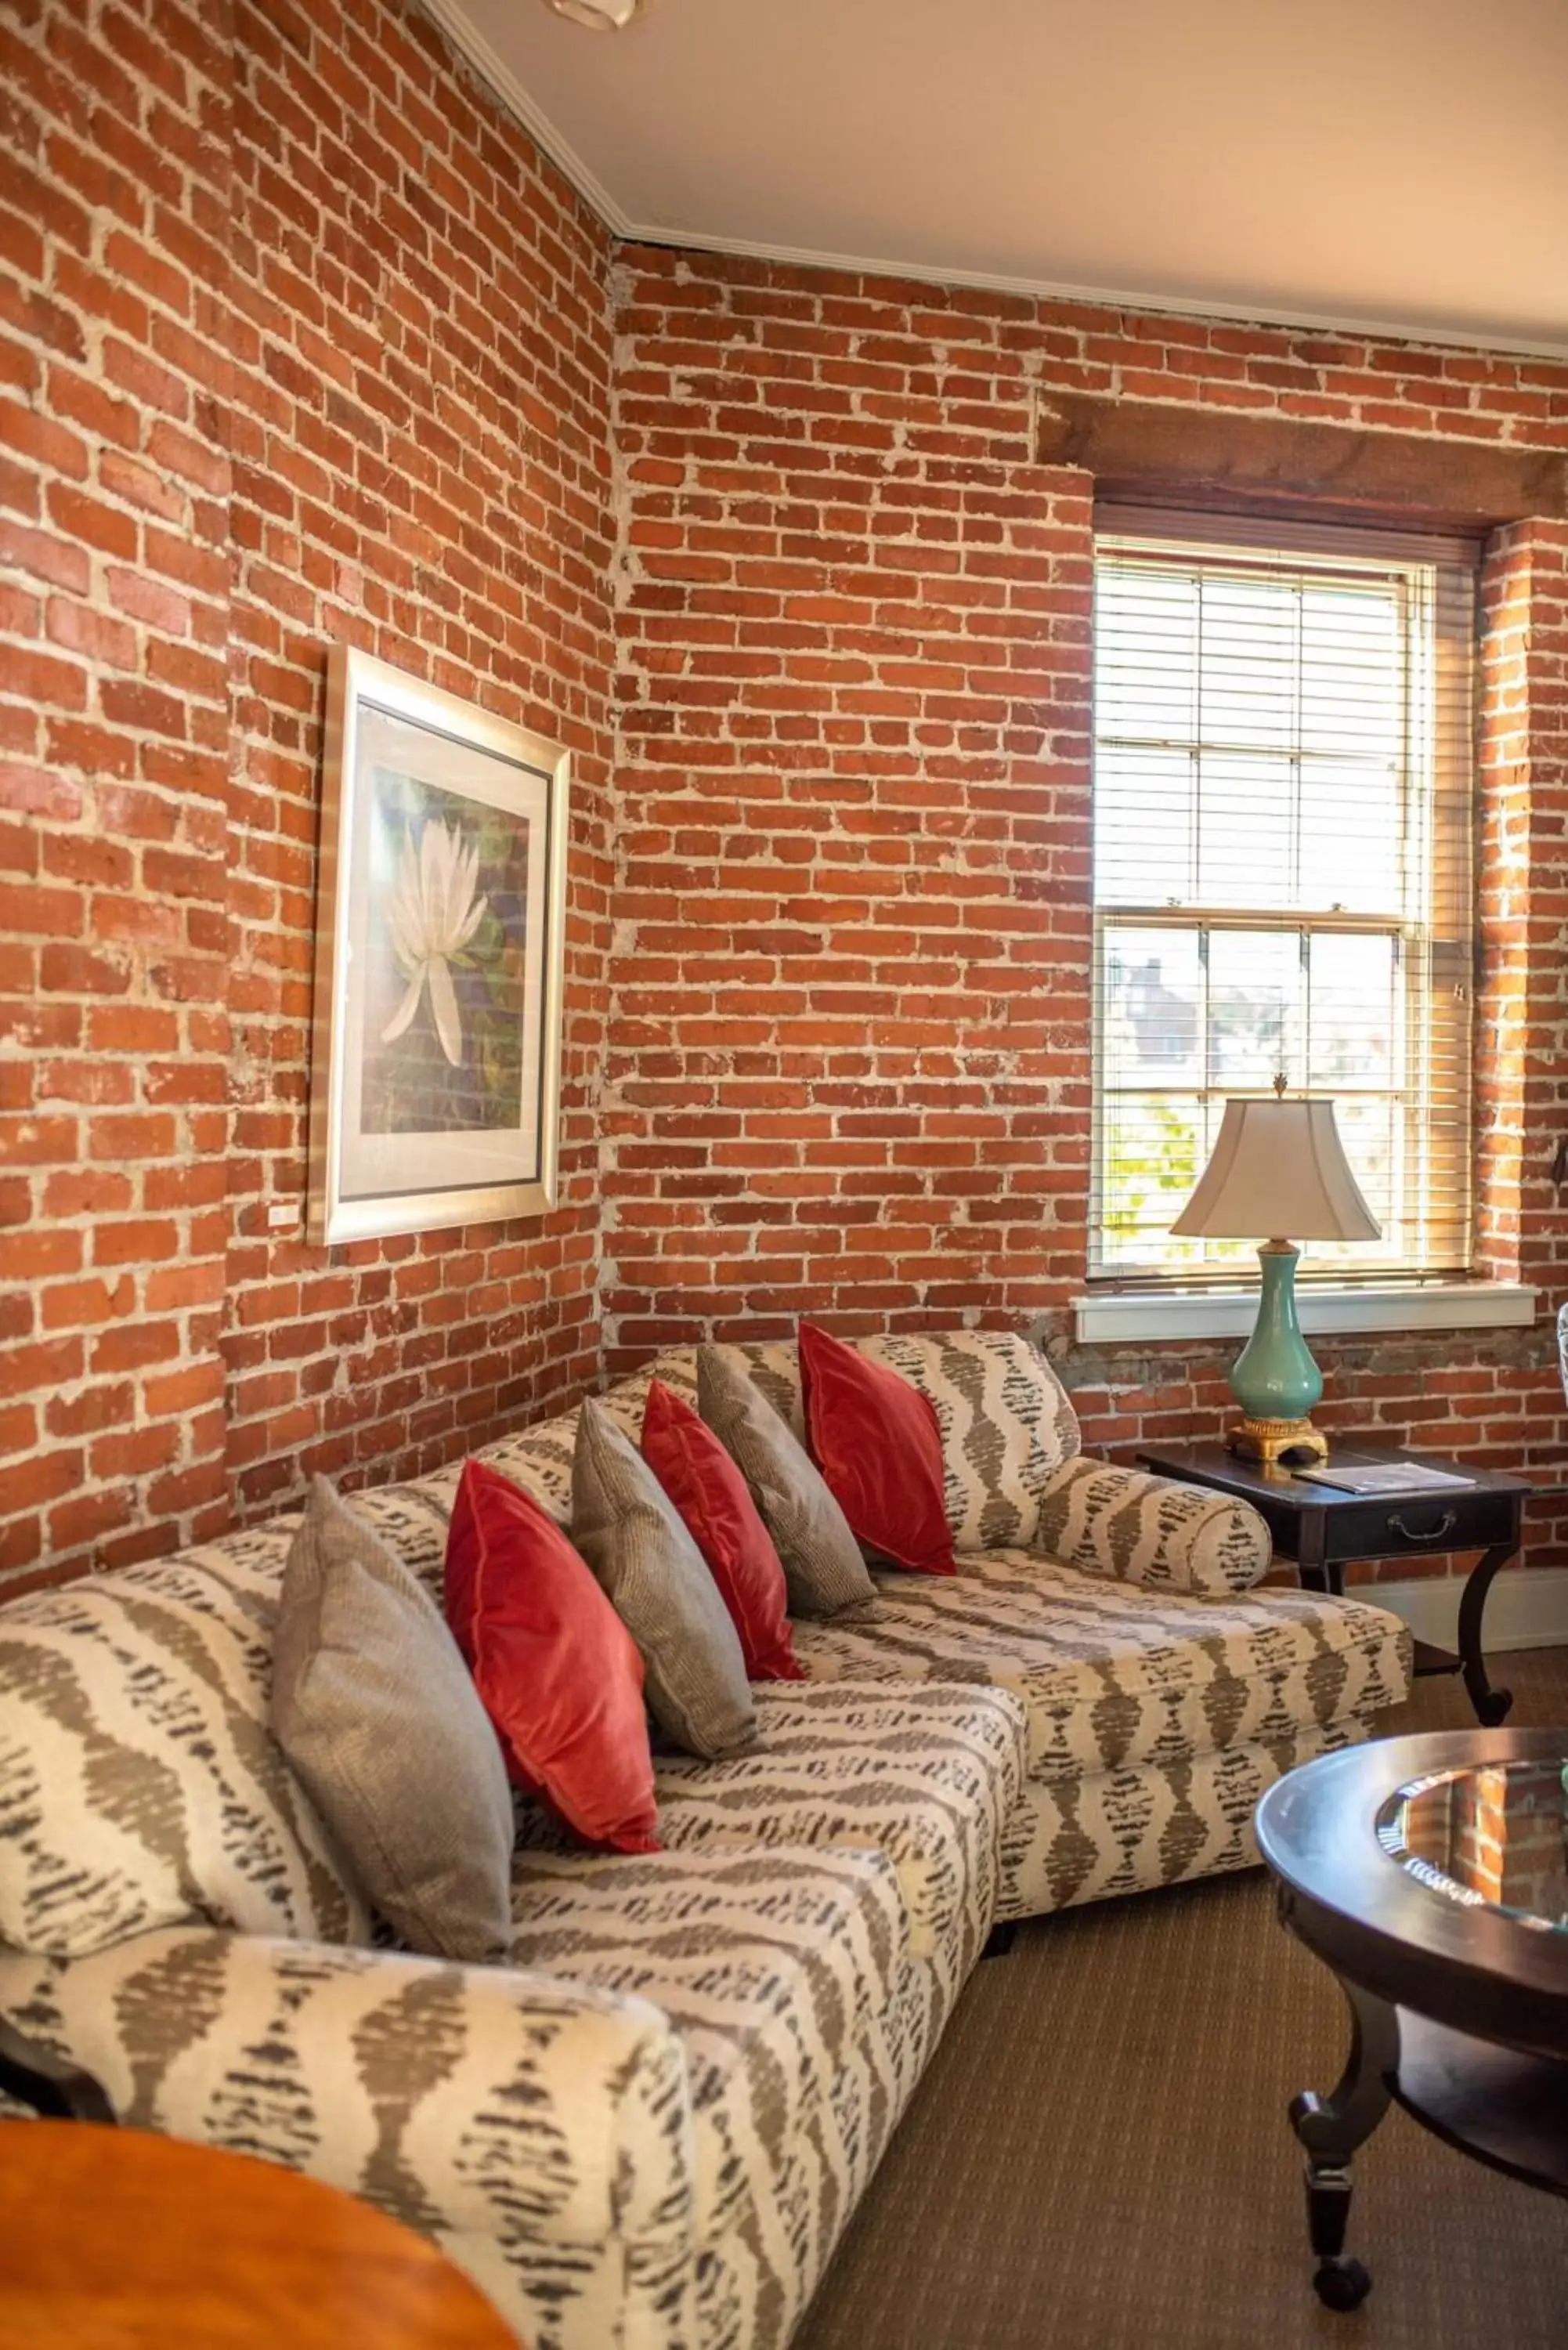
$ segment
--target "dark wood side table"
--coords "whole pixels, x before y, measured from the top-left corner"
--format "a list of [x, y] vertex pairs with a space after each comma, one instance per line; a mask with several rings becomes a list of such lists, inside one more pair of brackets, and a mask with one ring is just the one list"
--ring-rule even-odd
[[262, 2160], [142, 2132], [61, 2120], [0, 2122], [0, 2341], [10, 2350], [519, 2350], [516, 2335], [478, 2290], [437, 2248], [369, 2205], [312, 2178]]
[[1250, 1503], [1265, 1518], [1277, 1555], [1296, 1565], [1302, 1586], [1344, 1596], [1344, 1567], [1351, 1563], [1478, 1550], [1482, 1554], [1466, 1579], [1460, 1600], [1458, 1655], [1416, 1641], [1417, 1673], [1461, 1672], [1479, 1722], [1490, 1728], [1505, 1721], [1512, 1701], [1511, 1692], [1490, 1686], [1482, 1649], [1482, 1622], [1487, 1595], [1498, 1573], [1519, 1555], [1523, 1508], [1533, 1489], [1527, 1481], [1435, 1457], [1362, 1446], [1336, 1445], [1329, 1464], [1348, 1467], [1418, 1463], [1463, 1477], [1466, 1483], [1401, 1495], [1359, 1496], [1302, 1479], [1287, 1468], [1241, 1460], [1217, 1443], [1145, 1448], [1137, 1456], [1140, 1465], [1160, 1475], [1212, 1488]]

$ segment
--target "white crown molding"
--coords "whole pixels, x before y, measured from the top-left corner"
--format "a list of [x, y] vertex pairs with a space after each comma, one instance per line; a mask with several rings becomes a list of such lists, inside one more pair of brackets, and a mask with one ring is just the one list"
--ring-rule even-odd
[[459, 0], [420, 0], [427, 12], [621, 240], [856, 276], [891, 277], [1037, 299], [1199, 320], [1216, 320], [1410, 343], [1426, 348], [1454, 348], [1561, 360], [1568, 358], [1568, 335], [1558, 340], [1501, 336], [1483, 331], [1328, 312], [1299, 311], [1269, 304], [1188, 299], [1129, 288], [1079, 285], [873, 256], [794, 247], [633, 220], [547, 116], [487, 39], [472, 26]]
[[643, 236], [607, 189], [545, 113], [487, 38], [474, 26], [457, 0], [419, 0], [425, 13], [437, 24], [505, 107], [522, 124], [618, 238], [636, 241]]
[[855, 275], [900, 277], [922, 283], [1202, 321], [1214, 320], [1389, 340], [1440, 348], [1456, 348], [1562, 360], [1568, 358], [1568, 335], [1557, 342], [1501, 336], [1453, 328], [1289, 309], [1259, 303], [1234, 303], [1006, 276], [1001, 274], [784, 246], [641, 224], [623, 233], [628, 240]]

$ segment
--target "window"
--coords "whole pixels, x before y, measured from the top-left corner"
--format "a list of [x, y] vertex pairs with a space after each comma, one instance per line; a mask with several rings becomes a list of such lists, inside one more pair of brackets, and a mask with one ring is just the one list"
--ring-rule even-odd
[[1356, 531], [1101, 508], [1096, 534], [1095, 770], [1096, 1080], [1091, 1275], [1133, 1281], [1210, 1283], [1252, 1257], [1249, 1243], [1173, 1240], [1168, 1228], [1207, 1161], [1228, 1094], [1266, 1090], [1282, 1071], [1292, 1087], [1332, 1094], [1348, 1156], [1383, 1233], [1376, 1244], [1308, 1247], [1302, 1268], [1344, 1280], [1463, 1272], [1469, 1262], [1470, 748], [1474, 557], [1463, 543]]

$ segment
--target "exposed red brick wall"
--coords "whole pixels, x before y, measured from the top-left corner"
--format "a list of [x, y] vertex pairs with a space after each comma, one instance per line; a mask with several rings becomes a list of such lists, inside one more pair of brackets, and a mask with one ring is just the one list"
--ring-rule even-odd
[[[598, 1371], [596, 1080], [604, 1028], [611, 530], [607, 235], [410, 5], [360, 0], [330, 10], [181, 0], [15, 0], [0, 24], [0, 1583], [161, 1551], [263, 1507], [315, 1466], [352, 1475], [422, 1467], [583, 1388]], [[323, 673], [329, 640], [342, 638], [570, 743], [576, 760], [562, 1205], [545, 1220], [323, 1253], [265, 1234], [265, 1202], [301, 1199]]]
[[[152, 1553], [270, 1506], [316, 1466], [350, 1476], [417, 1470], [575, 1394], [597, 1375], [600, 1216], [615, 1368], [679, 1335], [784, 1327], [802, 1308], [854, 1326], [1004, 1317], [1035, 1330], [1075, 1387], [1092, 1441], [1212, 1430], [1231, 1347], [1075, 1349], [1067, 1305], [1083, 1281], [1088, 1151], [1088, 479], [1032, 463], [1037, 392], [1062, 386], [1557, 446], [1568, 442], [1568, 369], [1539, 362], [1146, 317], [629, 250], [612, 319], [607, 234], [452, 57], [411, 0], [13, 0], [0, 26], [0, 1583]], [[266, 1206], [302, 1195], [322, 680], [340, 638], [570, 742], [576, 755], [563, 1204], [545, 1220], [322, 1253], [265, 1231]], [[1532, 524], [1498, 546], [1490, 582], [1486, 1033], [1524, 1046], [1483, 1062], [1487, 1261], [1559, 1292], [1550, 1162], [1562, 1101], [1568, 536]], [[1324, 1347], [1333, 1423], [1555, 1465], [1565, 1427], [1545, 1330]], [[608, 819], [613, 717], [620, 731], [617, 857]]]
[[[415, 8], [366, 0], [331, 8], [243, 1], [237, 11], [233, 284], [238, 342], [233, 429], [234, 775], [231, 823], [234, 1125], [230, 1179], [230, 1462], [238, 1510], [249, 1514], [296, 1485], [302, 1470], [414, 1474], [579, 1391], [598, 1375], [597, 1085], [607, 931], [611, 522], [607, 235], [514, 123], [451, 63], [442, 39]], [[574, 755], [561, 1203], [546, 1219], [320, 1252], [265, 1231], [265, 1203], [303, 1193], [316, 834], [325, 647], [338, 638], [569, 744]]]
[[233, 63], [226, 11], [197, 0], [103, 6], [25, 0], [0, 18], [0, 835], [5, 875], [0, 898], [0, 1581], [49, 1560], [116, 1562], [210, 1531], [226, 1516], [220, 1328], [224, 1284], [228, 932], [224, 901], [228, 615], [225, 289]]
[[836, 323], [841, 304], [815, 290], [755, 294], [642, 258], [620, 327], [629, 353], [618, 390], [629, 502], [622, 676], [617, 1027], [606, 1113], [613, 1273], [606, 1294], [619, 1357], [697, 1329], [785, 1328], [800, 1309], [833, 1311], [846, 1326], [987, 1311], [1026, 1321], [1057, 1303], [1083, 1264], [1087, 1160], [1089, 484], [1031, 464], [1029, 391], [1019, 363], [997, 384], [947, 370], [920, 331], [856, 337]]
[[[635, 247], [621, 255], [617, 436], [628, 499], [621, 591], [618, 921], [607, 1109], [607, 1344], [614, 1368], [697, 1332], [779, 1332], [804, 1310], [846, 1329], [974, 1317], [1031, 1326], [1074, 1386], [1091, 1443], [1216, 1433], [1235, 1344], [1077, 1348], [1069, 1302], [1083, 1287], [1089, 1117], [1089, 478], [1032, 465], [1033, 413], [1040, 389], [1084, 390], [1469, 437], [1568, 446], [1568, 365], [1062, 306]], [[1488, 1071], [1488, 1178], [1516, 1193], [1485, 1228], [1520, 1275], [1561, 1296], [1545, 1171], [1556, 1141], [1549, 1058], [1568, 1045], [1562, 978], [1563, 664], [1560, 531], [1532, 525], [1514, 536], [1529, 551], [1521, 641], [1494, 648], [1491, 681], [1529, 671], [1528, 746], [1500, 744], [1487, 774], [1528, 762], [1530, 920], [1520, 932], [1498, 868], [1486, 912], [1507, 940], [1511, 1013], [1530, 1059], [1516, 1118]], [[1546, 1324], [1535, 1330], [1324, 1343], [1328, 1425], [1560, 1471], [1567, 1426]], [[1494, 612], [1511, 558], [1494, 562]]]

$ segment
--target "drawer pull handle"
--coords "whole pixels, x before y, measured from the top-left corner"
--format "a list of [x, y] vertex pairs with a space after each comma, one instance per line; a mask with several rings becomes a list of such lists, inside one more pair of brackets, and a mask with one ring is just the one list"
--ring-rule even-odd
[[1414, 1543], [1435, 1543], [1452, 1532], [1459, 1523], [1456, 1513], [1446, 1509], [1437, 1524], [1426, 1531], [1411, 1528], [1399, 1513], [1391, 1513], [1388, 1522], [1390, 1529], [1405, 1540]]

